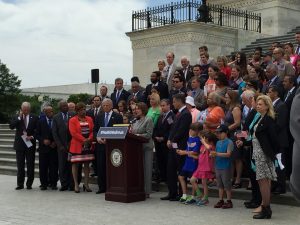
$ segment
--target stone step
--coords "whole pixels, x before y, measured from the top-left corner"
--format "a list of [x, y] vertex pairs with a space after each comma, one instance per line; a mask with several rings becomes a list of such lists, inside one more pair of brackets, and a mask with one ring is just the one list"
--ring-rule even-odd
[[9, 129], [9, 124], [0, 124], [0, 129]]
[[0, 134], [15, 134], [15, 130], [8, 129], [2, 128], [0, 128]]
[[10, 138], [6, 139], [8, 138], [4, 139], [3, 137], [0, 141], [0, 144], [3, 145], [8, 145], [13, 146], [14, 140], [15, 139]]
[[1, 158], [16, 159], [16, 155], [15, 150], [1, 150], [0, 152], [0, 156]]
[[15, 134], [13, 133], [0, 133], [0, 142], [2, 142], [2, 140], [9, 139], [10, 140], [14, 140]]
[[16, 151], [13, 149], [13, 145], [12, 144], [6, 145], [1, 143], [0, 146], [0, 152], [3, 151], [11, 150], [12, 151]]
[[[0, 165], [3, 166], [1, 165], [6, 166], [11, 166], [17, 168], [17, 164], [16, 159], [12, 158], [1, 158], [0, 156]], [[36, 156], [35, 164], [35, 168], [39, 168], [39, 162], [37, 157]]]
[[[16, 176], [17, 174], [17, 168], [14, 166], [8, 166], [0, 165], [0, 174], [9, 175]], [[35, 177], [39, 177], [39, 171], [37, 167], [35, 170]], [[25, 175], [26, 173], [26, 166], [25, 168]]]

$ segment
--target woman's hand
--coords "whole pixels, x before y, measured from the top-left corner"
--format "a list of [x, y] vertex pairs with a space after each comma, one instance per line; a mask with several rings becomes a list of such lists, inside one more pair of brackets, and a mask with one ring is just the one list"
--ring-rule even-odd
[[236, 142], [236, 146], [239, 148], [243, 146], [243, 141], [241, 140], [237, 140]]

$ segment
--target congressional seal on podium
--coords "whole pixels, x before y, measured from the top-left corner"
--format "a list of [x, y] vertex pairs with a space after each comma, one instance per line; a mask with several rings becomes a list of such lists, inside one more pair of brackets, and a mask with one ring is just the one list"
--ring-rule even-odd
[[122, 163], [122, 152], [118, 149], [113, 149], [111, 153], [110, 158], [111, 162], [114, 167], [119, 167]]

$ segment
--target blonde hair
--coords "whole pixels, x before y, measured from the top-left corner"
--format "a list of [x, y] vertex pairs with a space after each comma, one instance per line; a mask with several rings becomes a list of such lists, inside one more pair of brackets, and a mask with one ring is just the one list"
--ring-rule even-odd
[[152, 93], [150, 96], [150, 98], [153, 98], [156, 103], [157, 106], [159, 106], [160, 102], [160, 96], [156, 93]]
[[257, 102], [261, 100], [265, 103], [264, 104], [268, 107], [267, 115], [274, 119], [275, 119], [275, 114], [273, 105], [272, 101], [270, 97], [266, 95], [262, 95], [258, 96], [258, 97], [256, 101]]

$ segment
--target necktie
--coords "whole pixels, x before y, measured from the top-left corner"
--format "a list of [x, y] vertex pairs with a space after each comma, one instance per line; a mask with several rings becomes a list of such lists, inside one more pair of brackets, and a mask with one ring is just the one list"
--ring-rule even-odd
[[104, 121], [105, 127], [107, 127], [109, 120], [109, 113], [105, 113], [105, 116]]
[[63, 119], [65, 123], [66, 125], [68, 121], [68, 114], [67, 113], [63, 113]]
[[98, 112], [98, 108], [96, 108], [94, 114], [95, 118], [97, 116]]
[[48, 119], [48, 124], [49, 128], [52, 128], [52, 119]]
[[295, 52], [297, 55], [300, 55], [300, 46], [299, 44]]
[[195, 97], [196, 91], [194, 89], [192, 92], [192, 97]]
[[168, 113], [164, 113], [163, 115], [162, 124], [166, 118], [167, 114]]
[[25, 130], [27, 129], [27, 116], [25, 114], [23, 119]]
[[116, 102], [118, 102], [121, 92], [122, 91], [117, 90], [116, 97]]

